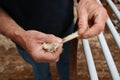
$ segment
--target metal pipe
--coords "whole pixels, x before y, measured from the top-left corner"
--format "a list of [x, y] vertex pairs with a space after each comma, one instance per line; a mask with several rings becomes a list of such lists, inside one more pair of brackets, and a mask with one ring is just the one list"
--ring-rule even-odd
[[[107, 44], [105, 39], [103, 33], [102, 33], [98, 35], [98, 38], [100, 42], [104, 55], [108, 65], [111, 75], [113, 79], [114, 80], [120, 80], [119, 74], [113, 59]], [[107, 23], [108, 26], [117, 44], [120, 50], [120, 37], [115, 28], [110, 19], [111, 18], [109, 18], [106, 23]], [[90, 68], [91, 63], [89, 59], [92, 58], [93, 61], [92, 55], [91, 55], [87, 54], [90, 53], [91, 54], [91, 53], [88, 41], [85, 39], [82, 40], [83, 44], [85, 53], [87, 61], [89, 68], [89, 73], [91, 69], [91, 66]], [[97, 1], [102, 5], [100, 1], [101, 0], [97, 0]], [[94, 63], [92, 65], [95, 69], [94, 62], [91, 62]], [[94, 80], [94, 75], [93, 78]]]
[[117, 17], [120, 22], [120, 13], [118, 9], [112, 1], [113, 0], [106, 0], [109, 5]]
[[117, 1], [120, 3], [120, 0]]
[[[117, 45], [120, 50], [120, 37], [112, 22], [109, 17], [107, 21], [106, 22], [106, 23], [112, 34]], [[97, 0], [100, 5], [101, 5], [103, 4], [99, 1], [101, 0]]]
[[83, 45], [86, 58], [87, 62], [87, 64], [90, 76], [91, 80], [98, 80], [98, 78], [95, 66], [94, 62], [91, 51], [88, 40], [86, 39], [82, 39], [82, 41]]
[[120, 80], [119, 74], [113, 59], [107, 44], [105, 39], [103, 33], [102, 33], [98, 35], [98, 38], [100, 42], [104, 55], [108, 65], [111, 75], [113, 79], [114, 80]]
[[111, 20], [109, 19], [111, 18], [109, 18], [106, 23], [112, 34], [114, 39], [115, 39], [115, 41], [119, 49], [120, 49], [120, 36], [114, 26]]

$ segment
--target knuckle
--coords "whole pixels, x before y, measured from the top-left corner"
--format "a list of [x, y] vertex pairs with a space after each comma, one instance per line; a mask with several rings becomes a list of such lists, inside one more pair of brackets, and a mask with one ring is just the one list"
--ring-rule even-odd
[[78, 25], [79, 29], [83, 24], [83, 21], [81, 20], [79, 20]]
[[79, 16], [78, 24], [82, 24], [84, 21], [83, 22], [83, 17]]

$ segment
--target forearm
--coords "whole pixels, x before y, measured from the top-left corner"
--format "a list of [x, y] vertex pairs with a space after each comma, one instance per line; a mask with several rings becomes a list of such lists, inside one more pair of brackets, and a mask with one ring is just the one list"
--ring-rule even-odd
[[10, 38], [14, 41], [18, 43], [21, 43], [21, 38], [20, 37], [24, 34], [25, 30], [20, 27], [7, 13], [3, 10], [0, 8], [0, 33], [1, 33], [6, 36]]

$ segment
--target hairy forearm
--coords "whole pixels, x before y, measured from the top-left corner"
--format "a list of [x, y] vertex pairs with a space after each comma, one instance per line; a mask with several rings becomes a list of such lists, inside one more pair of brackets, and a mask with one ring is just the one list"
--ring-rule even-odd
[[0, 33], [1, 33], [6, 36], [10, 38], [14, 41], [18, 43], [20, 43], [21, 39], [21, 37], [24, 33], [26, 31], [20, 27], [7, 13], [2, 9], [0, 7]]

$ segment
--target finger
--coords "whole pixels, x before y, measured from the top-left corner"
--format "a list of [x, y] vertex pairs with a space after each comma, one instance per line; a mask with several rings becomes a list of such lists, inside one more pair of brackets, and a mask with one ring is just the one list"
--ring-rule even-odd
[[47, 63], [53, 62], [57, 62], [59, 60], [59, 56], [57, 56], [48, 52], [44, 52], [42, 53], [40, 52], [38, 56], [33, 59], [37, 62], [49, 62]]
[[78, 28], [78, 33], [81, 35], [82, 34], [87, 30], [88, 26], [88, 16], [86, 11], [81, 11], [80, 10], [79, 15]]
[[95, 25], [86, 31], [82, 36], [82, 38], [88, 38], [96, 36], [101, 32], [104, 30], [101, 28], [99, 28], [104, 26], [98, 25], [97, 24]]
[[58, 62], [59, 61], [59, 57], [62, 52], [62, 45], [60, 45], [58, 49], [54, 52], [50, 53], [51, 52], [45, 52], [45, 55], [43, 56], [46, 56], [45, 60], [46, 59], [45, 61], [50, 62]]
[[57, 50], [53, 53], [51, 54], [57, 55], [57, 56], [61, 54], [63, 50], [62, 46], [64, 45], [62, 44], [60, 44]]
[[37, 36], [39, 36], [36, 38], [40, 40], [40, 42], [59, 42], [57, 43], [62, 42], [62, 39], [58, 37], [54, 36], [56, 35], [50, 34], [46, 34], [41, 32], [37, 32]]
[[61, 54], [63, 50], [62, 46], [64, 45], [62, 43], [54, 54], [53, 52], [54, 55], [55, 53], [55, 56], [58, 56], [56, 60], [56, 62], [58, 62], [60, 57], [60, 53]]
[[55, 62], [58, 62], [60, 58], [59, 56]]
[[62, 39], [51, 34], [48, 34], [45, 36], [44, 37], [42, 40], [45, 42], [47, 42], [50, 43], [48, 42], [53, 43], [62, 43]]
[[105, 24], [105, 17], [102, 16], [104, 15], [98, 14], [95, 15], [94, 24], [91, 26], [92, 27], [88, 29], [82, 36], [83, 38], [87, 38], [92, 37], [97, 35], [104, 30]]

